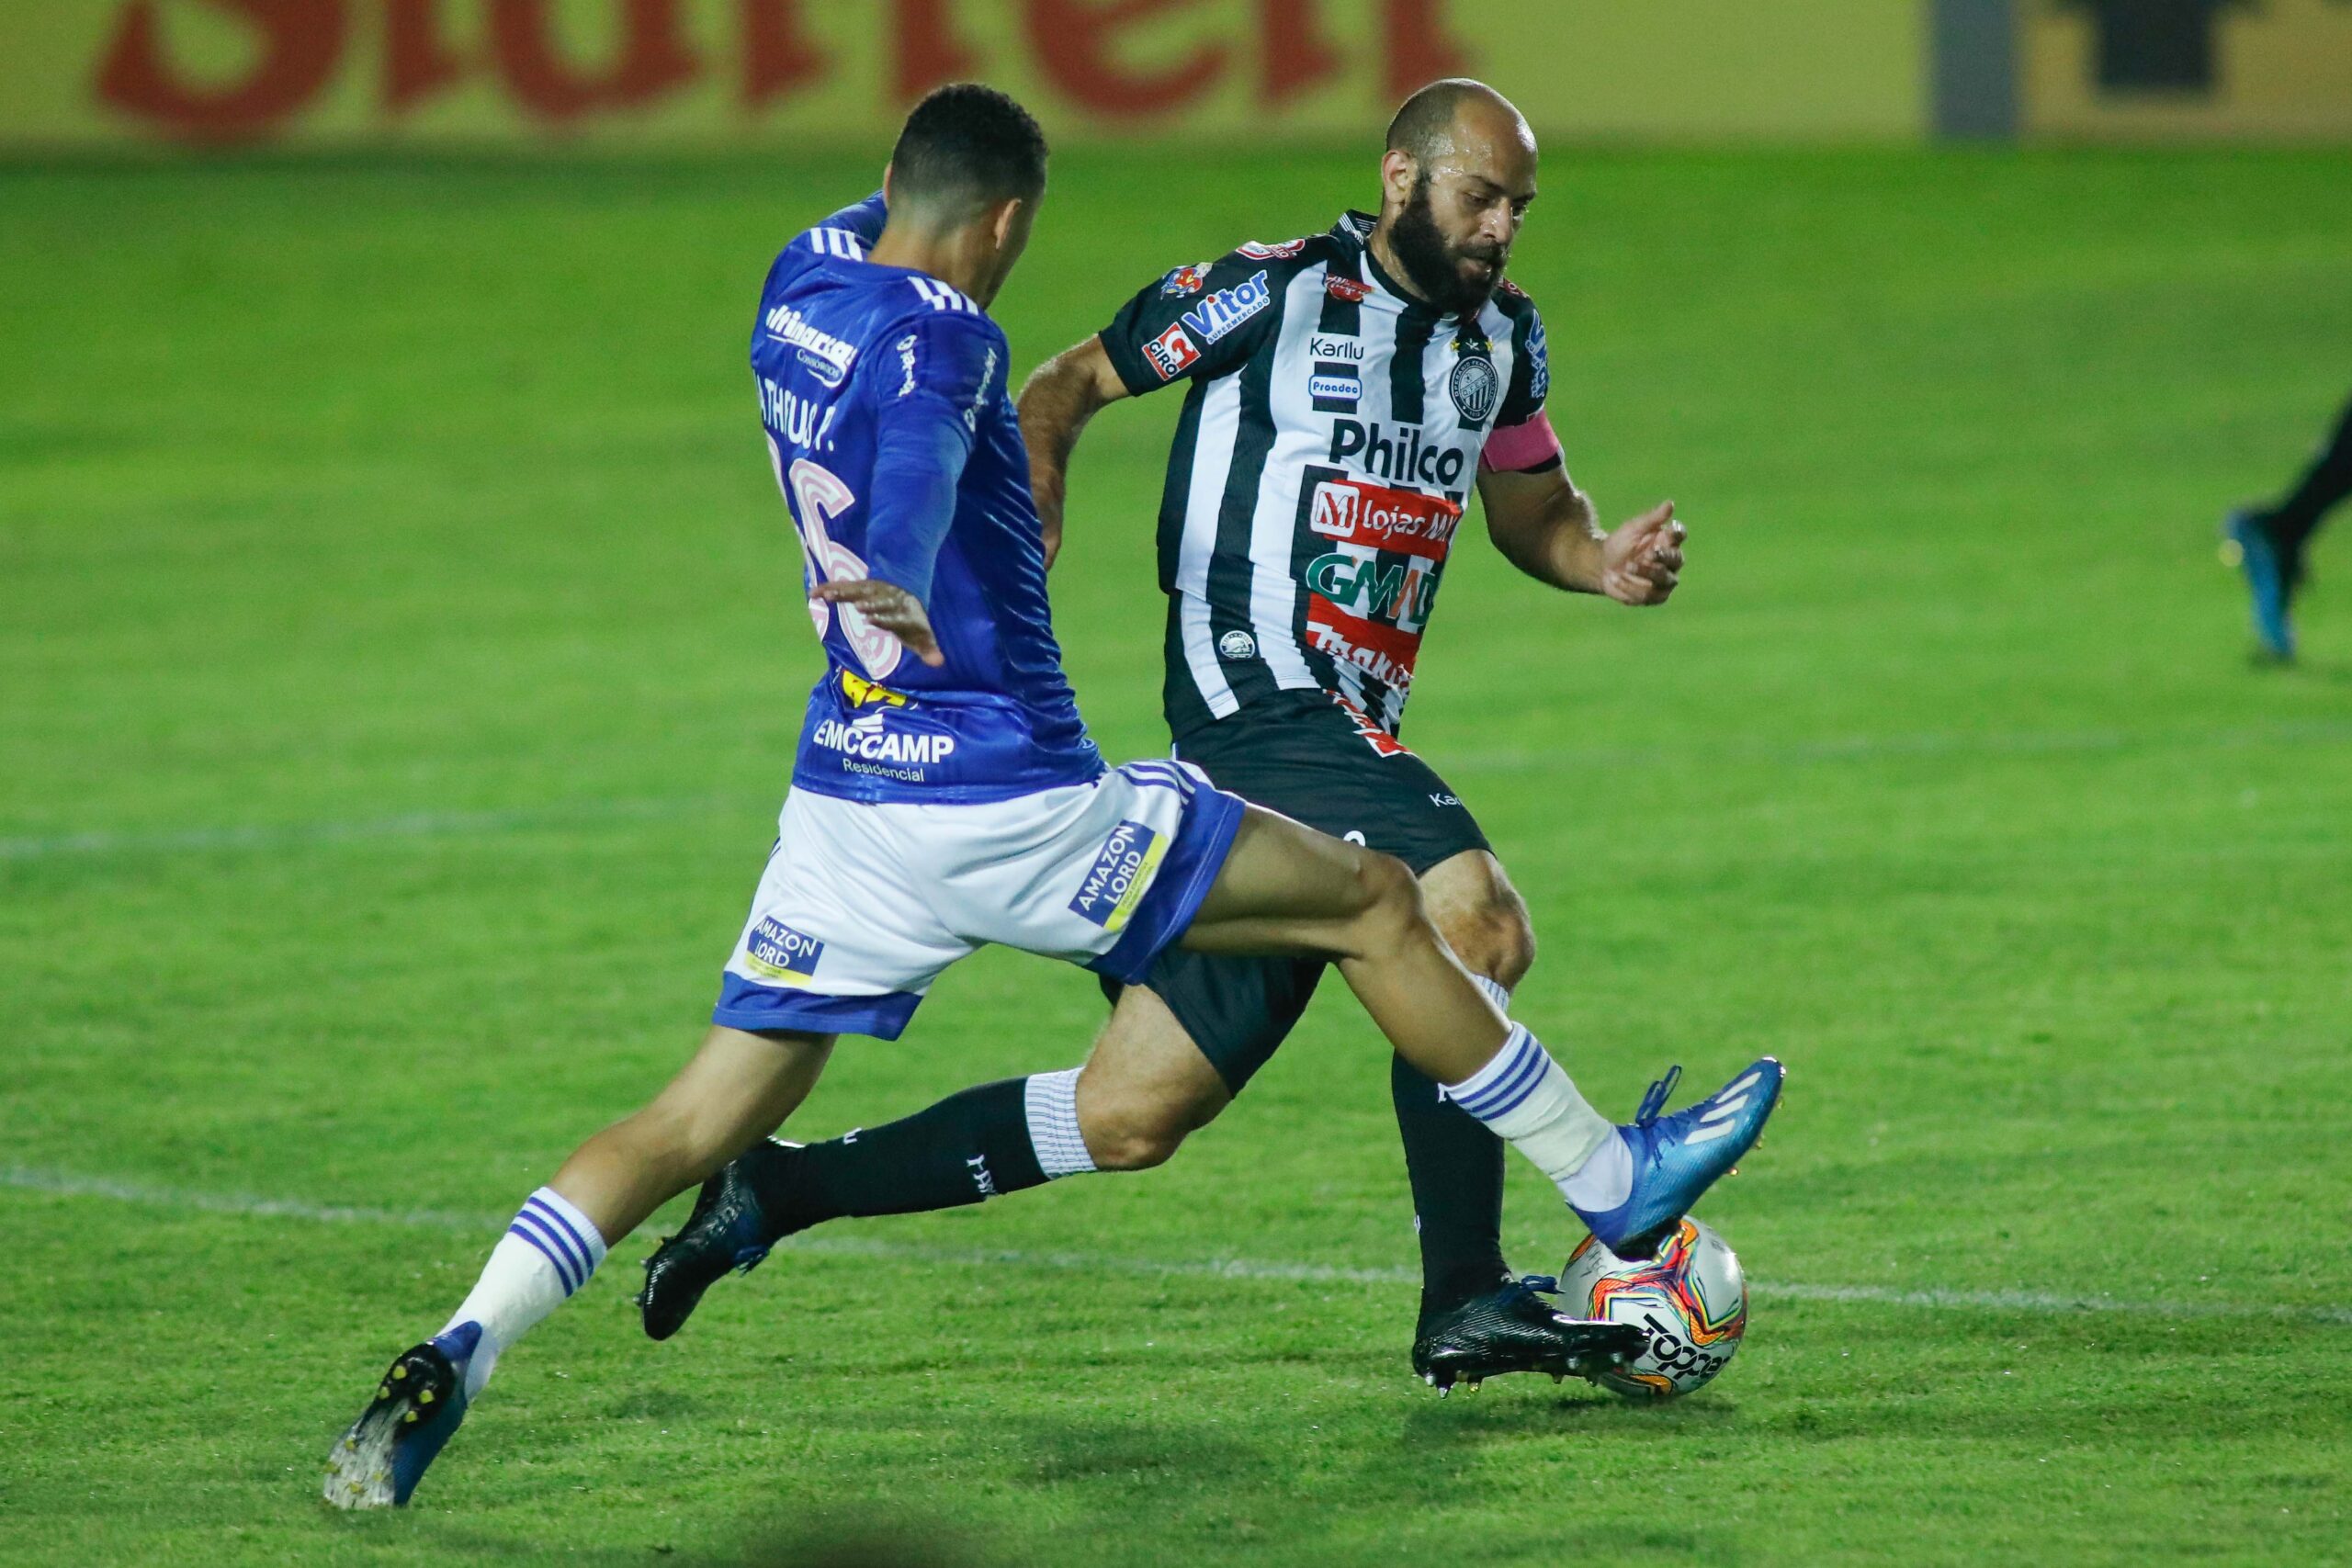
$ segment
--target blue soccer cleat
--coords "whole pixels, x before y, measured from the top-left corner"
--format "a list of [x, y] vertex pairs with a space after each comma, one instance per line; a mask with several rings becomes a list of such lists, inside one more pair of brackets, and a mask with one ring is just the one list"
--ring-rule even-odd
[[2255, 514], [2241, 510], [2231, 513], [2224, 523], [2225, 558], [2233, 554], [2234, 563], [2244, 571], [2250, 593], [2253, 626], [2263, 654], [2280, 662], [2291, 661], [2295, 654], [2295, 637], [2289, 612], [2298, 573], [2295, 562], [2286, 558]]
[[400, 1355], [389, 1368], [369, 1404], [329, 1454], [323, 1496], [330, 1505], [347, 1509], [406, 1506], [423, 1475], [462, 1421], [467, 1405], [466, 1373], [482, 1330], [469, 1321]]
[[1617, 1128], [1632, 1156], [1633, 1180], [1626, 1201], [1607, 1211], [1574, 1210], [1602, 1245], [1623, 1258], [1648, 1258], [1701, 1195], [1755, 1145], [1778, 1100], [1785, 1073], [1778, 1060], [1765, 1055], [1712, 1096], [1680, 1111], [1659, 1114], [1681, 1071], [1678, 1065], [1650, 1088], [1633, 1123]]

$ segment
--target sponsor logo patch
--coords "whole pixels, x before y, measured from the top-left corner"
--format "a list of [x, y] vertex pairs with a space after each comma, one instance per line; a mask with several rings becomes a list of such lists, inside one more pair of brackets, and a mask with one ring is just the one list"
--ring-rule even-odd
[[[853, 771], [921, 781], [924, 768], [945, 761], [956, 748], [952, 735], [894, 729], [886, 723], [887, 706], [847, 722], [830, 717], [820, 720], [809, 733], [810, 745], [842, 754]], [[864, 767], [861, 763], [887, 764], [882, 768]]]
[[1363, 344], [1353, 337], [1317, 333], [1310, 336], [1308, 349], [1310, 357], [1319, 360], [1339, 360], [1361, 364], [1364, 355]]
[[820, 384], [830, 389], [838, 388], [845, 378], [858, 353], [855, 345], [815, 328], [790, 304], [779, 304], [767, 313], [764, 325], [771, 338], [794, 348], [800, 362]]
[[1340, 479], [1326, 479], [1317, 483], [1311, 496], [1308, 522], [1312, 531], [1336, 540], [1442, 559], [1460, 525], [1461, 506], [1442, 499]]
[[1385, 426], [1379, 423], [1342, 418], [1334, 421], [1329, 460], [1334, 464], [1351, 464], [1391, 483], [1415, 483], [1450, 491], [1461, 482], [1466, 459], [1460, 447], [1425, 442], [1419, 425]]
[[1272, 298], [1266, 270], [1261, 270], [1248, 280], [1206, 297], [1182, 318], [1182, 323], [1204, 344], [1215, 344], [1268, 307]]
[[1166, 275], [1161, 285], [1161, 295], [1168, 297], [1182, 297], [1200, 293], [1205, 287], [1207, 264], [1177, 267]]
[[1236, 248], [1237, 254], [1254, 260], [1283, 259], [1296, 256], [1303, 251], [1308, 240], [1303, 237], [1271, 245], [1254, 242], [1244, 243]]
[[1327, 292], [1330, 298], [1348, 303], [1362, 303], [1369, 298], [1372, 291], [1369, 285], [1358, 279], [1334, 275], [1327, 278]]
[[1240, 660], [1253, 658], [1257, 651], [1254, 637], [1246, 631], [1234, 630], [1225, 633], [1220, 638], [1217, 645], [1219, 654], [1227, 660]]
[[1124, 820], [1111, 832], [1069, 908], [1083, 918], [1114, 933], [1124, 929], [1157, 872], [1166, 850], [1166, 840], [1151, 827], [1133, 820]]
[[1320, 412], [1353, 412], [1358, 410], [1362, 389], [1361, 377], [1351, 367], [1319, 362], [1310, 377], [1309, 389], [1315, 410]]
[[797, 931], [769, 916], [759, 920], [746, 940], [743, 965], [764, 978], [787, 982], [808, 982], [813, 978], [825, 951], [825, 944], [820, 940]]
[[1171, 380], [1201, 358], [1201, 352], [1185, 332], [1182, 323], [1177, 323], [1145, 345], [1145, 354], [1152, 367], [1163, 381]]
[[873, 705], [885, 705], [902, 708], [910, 705], [911, 700], [909, 696], [880, 685], [844, 669], [839, 676], [842, 692], [854, 709]]
[[1544, 326], [1539, 317], [1531, 332], [1525, 347], [1530, 366], [1530, 397], [1540, 405], [1547, 399], [1549, 388], [1548, 342]]

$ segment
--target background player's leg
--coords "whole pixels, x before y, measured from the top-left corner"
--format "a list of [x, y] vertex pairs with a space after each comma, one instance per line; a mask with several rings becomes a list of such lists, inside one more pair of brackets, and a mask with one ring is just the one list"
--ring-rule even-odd
[[765, 1221], [760, 1239], [767, 1243], [831, 1220], [929, 1212], [977, 1203], [1070, 1174], [1143, 1168], [1163, 1163], [1189, 1133], [1215, 1117], [1231, 1098], [1216, 1073], [1158, 997], [1140, 986], [1127, 987], [1082, 1067], [968, 1088], [907, 1118], [807, 1146], [766, 1145], [752, 1148], [730, 1168], [757, 1200]]
[[[1392, 1097], [1407, 1161], [1423, 1270], [1420, 1314], [1424, 1322], [1494, 1288], [1510, 1276], [1500, 1237], [1505, 1162], [1503, 1142], [1482, 1123], [1443, 1098], [1437, 1083], [1399, 1056], [1392, 1056]], [[1524, 904], [1491, 852], [1475, 849], [1453, 856], [1422, 873], [1421, 883], [1432, 921], [1474, 977], [1488, 983], [1490, 998], [1507, 1012], [1509, 996], [1532, 964], [1533, 936]]]
[[2306, 544], [2329, 511], [2352, 494], [2352, 403], [2346, 403], [2330, 436], [2291, 492], [2260, 516], [2264, 525], [2289, 562], [2298, 561]]
[[690, 1221], [649, 1259], [640, 1306], [648, 1336], [665, 1340], [682, 1327], [707, 1289], [730, 1269], [756, 1263], [775, 1241], [830, 1220], [926, 1212], [965, 1206], [1096, 1169], [1136, 1169], [1164, 1162], [1189, 1132], [1213, 1119], [1231, 1099], [1221, 1077], [1161, 1000], [1143, 986], [1126, 987], [1082, 1068], [1005, 1080], [967, 1089], [899, 1121], [806, 1146], [757, 1141], [707, 1186]]

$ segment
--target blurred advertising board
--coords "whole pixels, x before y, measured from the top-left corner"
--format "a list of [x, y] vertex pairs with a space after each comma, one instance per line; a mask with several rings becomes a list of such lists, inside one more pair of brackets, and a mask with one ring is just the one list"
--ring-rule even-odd
[[46, 0], [8, 8], [0, 39], [0, 143], [24, 148], [165, 144], [717, 144], [886, 138], [922, 91], [948, 80], [984, 78], [1023, 97], [1057, 136], [1189, 134], [1227, 141], [1375, 131], [1402, 95], [1440, 74], [1485, 74], [1519, 99], [1542, 131], [1575, 138], [1714, 140], [1747, 135], [1885, 139], [1915, 135], [1920, 118], [1918, 19], [1907, 0], [1683, 0], [1656, 6], [1603, 0]]
[[196, 145], [671, 148], [876, 141], [888, 136], [910, 102], [939, 82], [985, 78], [1024, 98], [1057, 137], [1187, 136], [1229, 142], [1367, 135], [1406, 92], [1440, 74], [1476, 73], [1512, 95], [1545, 137], [1585, 141], [1902, 141], [1934, 135], [2113, 137], [2237, 135], [2352, 140], [2352, 0], [25, 0], [0, 15], [0, 147], [19, 152]]

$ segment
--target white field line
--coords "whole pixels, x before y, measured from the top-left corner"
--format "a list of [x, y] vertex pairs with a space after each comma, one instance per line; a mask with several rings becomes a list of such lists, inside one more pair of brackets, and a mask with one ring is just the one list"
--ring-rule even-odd
[[[1356, 1268], [1245, 1258], [1161, 1260], [1078, 1252], [983, 1248], [945, 1248], [894, 1244], [854, 1237], [816, 1235], [794, 1239], [788, 1250], [936, 1265], [979, 1265], [1131, 1275], [1308, 1282], [1417, 1284], [1419, 1273], [1402, 1268]], [[2191, 1319], [2254, 1319], [2319, 1325], [2352, 1325], [2352, 1309], [2231, 1302], [2197, 1303], [2132, 1300], [2033, 1291], [1911, 1290], [1884, 1286], [1806, 1284], [1750, 1280], [1750, 1290], [1759, 1298], [1940, 1310], [2055, 1315], [2091, 1313]], [[507, 1222], [508, 1215], [322, 1204], [240, 1194], [206, 1192], [51, 1170], [0, 1167], [0, 1188], [64, 1196], [99, 1198], [187, 1211], [340, 1224], [383, 1224], [493, 1236]]]
[[42, 836], [0, 838], [0, 863], [82, 855], [163, 853], [197, 851], [244, 851], [372, 840], [475, 836], [600, 822], [650, 820], [739, 809], [746, 803], [719, 796], [685, 796], [647, 799], [590, 800], [526, 808], [418, 812], [372, 818], [147, 831], [85, 831]]
[[[2132, 750], [2235, 749], [2352, 742], [2352, 720], [2310, 720], [2186, 732], [2092, 729], [1866, 736], [1789, 742], [1728, 740], [1701, 748], [1673, 746], [1606, 748], [1465, 750], [1432, 759], [1444, 772], [1460, 775], [1651, 765], [1693, 757], [1787, 766], [1943, 756], [2019, 756], [2127, 751]], [[90, 830], [0, 838], [0, 863], [96, 855], [264, 850], [364, 841], [492, 835], [556, 826], [650, 819], [753, 809], [751, 802], [716, 795], [583, 802], [540, 807], [465, 811], [424, 811], [370, 818], [136, 831]]]

